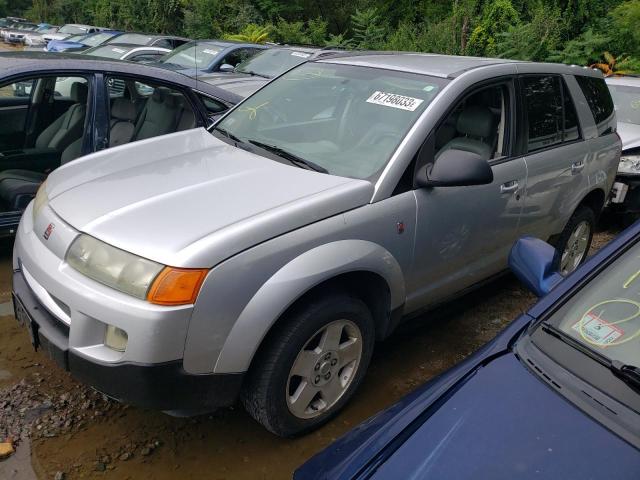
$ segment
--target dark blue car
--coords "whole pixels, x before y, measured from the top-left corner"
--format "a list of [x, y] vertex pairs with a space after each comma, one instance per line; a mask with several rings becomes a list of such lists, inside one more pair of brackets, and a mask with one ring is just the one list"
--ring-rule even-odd
[[623, 233], [565, 280], [552, 270], [554, 248], [540, 240], [524, 237], [513, 248], [509, 262], [515, 274], [542, 299], [491, 342], [465, 361], [418, 389], [395, 405], [365, 422], [300, 467], [294, 475], [295, 480], [326, 479], [338, 480], [361, 479], [640, 479], [640, 222]]

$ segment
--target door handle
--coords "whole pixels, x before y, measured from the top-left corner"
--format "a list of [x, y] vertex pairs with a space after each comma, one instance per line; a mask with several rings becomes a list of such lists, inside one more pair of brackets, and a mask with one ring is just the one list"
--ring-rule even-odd
[[571, 168], [572, 173], [577, 173], [581, 172], [584, 169], [585, 165], [585, 161], [583, 160], [582, 160], [572, 163]]
[[510, 181], [505, 183], [500, 186], [500, 190], [501, 194], [512, 193], [518, 190], [519, 186], [519, 182], [516, 180], [512, 181]]

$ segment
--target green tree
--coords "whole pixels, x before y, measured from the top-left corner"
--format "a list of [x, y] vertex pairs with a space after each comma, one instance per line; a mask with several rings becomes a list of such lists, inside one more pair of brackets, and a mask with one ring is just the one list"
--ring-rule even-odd
[[356, 9], [351, 18], [351, 24], [352, 36], [355, 44], [358, 48], [375, 50], [382, 48], [386, 31], [386, 28], [378, 11], [374, 6], [363, 10]]
[[589, 65], [596, 62], [601, 58], [602, 54], [607, 48], [610, 42], [610, 38], [604, 35], [596, 33], [589, 29], [577, 38], [567, 42], [561, 50], [554, 52], [549, 56], [549, 60], [568, 64], [583, 65]]
[[482, 17], [480, 23], [476, 26], [472, 32], [467, 45], [466, 51], [471, 54], [482, 56], [483, 55], [492, 56], [497, 55], [496, 43], [498, 35], [506, 31], [510, 28], [519, 25], [520, 20], [519, 15], [510, 0], [491, 0], [484, 5]]
[[539, 1], [535, 7], [530, 21], [516, 26], [510, 26], [506, 32], [499, 33], [496, 40], [495, 51], [499, 57], [517, 59], [529, 61], [545, 61], [553, 51], [557, 50], [560, 44], [562, 28], [561, 21], [561, 10], [557, 7], [548, 7]]

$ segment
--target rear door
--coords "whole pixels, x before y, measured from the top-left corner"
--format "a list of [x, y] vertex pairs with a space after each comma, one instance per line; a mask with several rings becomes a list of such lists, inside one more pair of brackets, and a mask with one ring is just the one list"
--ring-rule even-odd
[[532, 235], [546, 240], [553, 235], [560, 233], [587, 191], [588, 179], [585, 170], [591, 153], [583, 137], [583, 129], [576, 112], [575, 101], [570, 92], [562, 75], [542, 75], [532, 74], [520, 76], [519, 81], [522, 121], [518, 133], [520, 147], [525, 155], [528, 176], [520, 229], [521, 234]]

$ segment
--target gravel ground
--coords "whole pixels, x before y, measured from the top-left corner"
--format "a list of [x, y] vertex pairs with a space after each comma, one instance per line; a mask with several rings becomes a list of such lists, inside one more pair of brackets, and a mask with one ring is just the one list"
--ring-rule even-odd
[[[407, 324], [377, 348], [370, 370], [357, 396], [335, 420], [318, 431], [297, 440], [279, 439], [266, 432], [239, 408], [221, 410], [211, 415], [188, 419], [172, 418], [159, 412], [143, 410], [119, 404], [79, 384], [40, 353], [34, 353], [25, 331], [18, 326], [11, 315], [0, 318], [0, 439], [11, 437], [19, 449], [32, 447], [31, 461], [38, 478], [45, 479], [107, 478], [114, 479], [231, 479], [290, 478], [292, 471], [305, 460], [361, 421], [393, 403], [416, 387], [464, 358], [492, 338], [513, 318], [527, 309], [535, 300], [513, 277], [507, 276], [449, 305]], [[3, 247], [4, 259], [0, 261], [0, 297], [8, 298], [10, 270], [9, 247]], [[594, 251], [613, 238], [615, 230], [599, 232], [594, 239]], [[16, 478], [30, 466], [18, 463], [11, 466], [10, 474]]]

